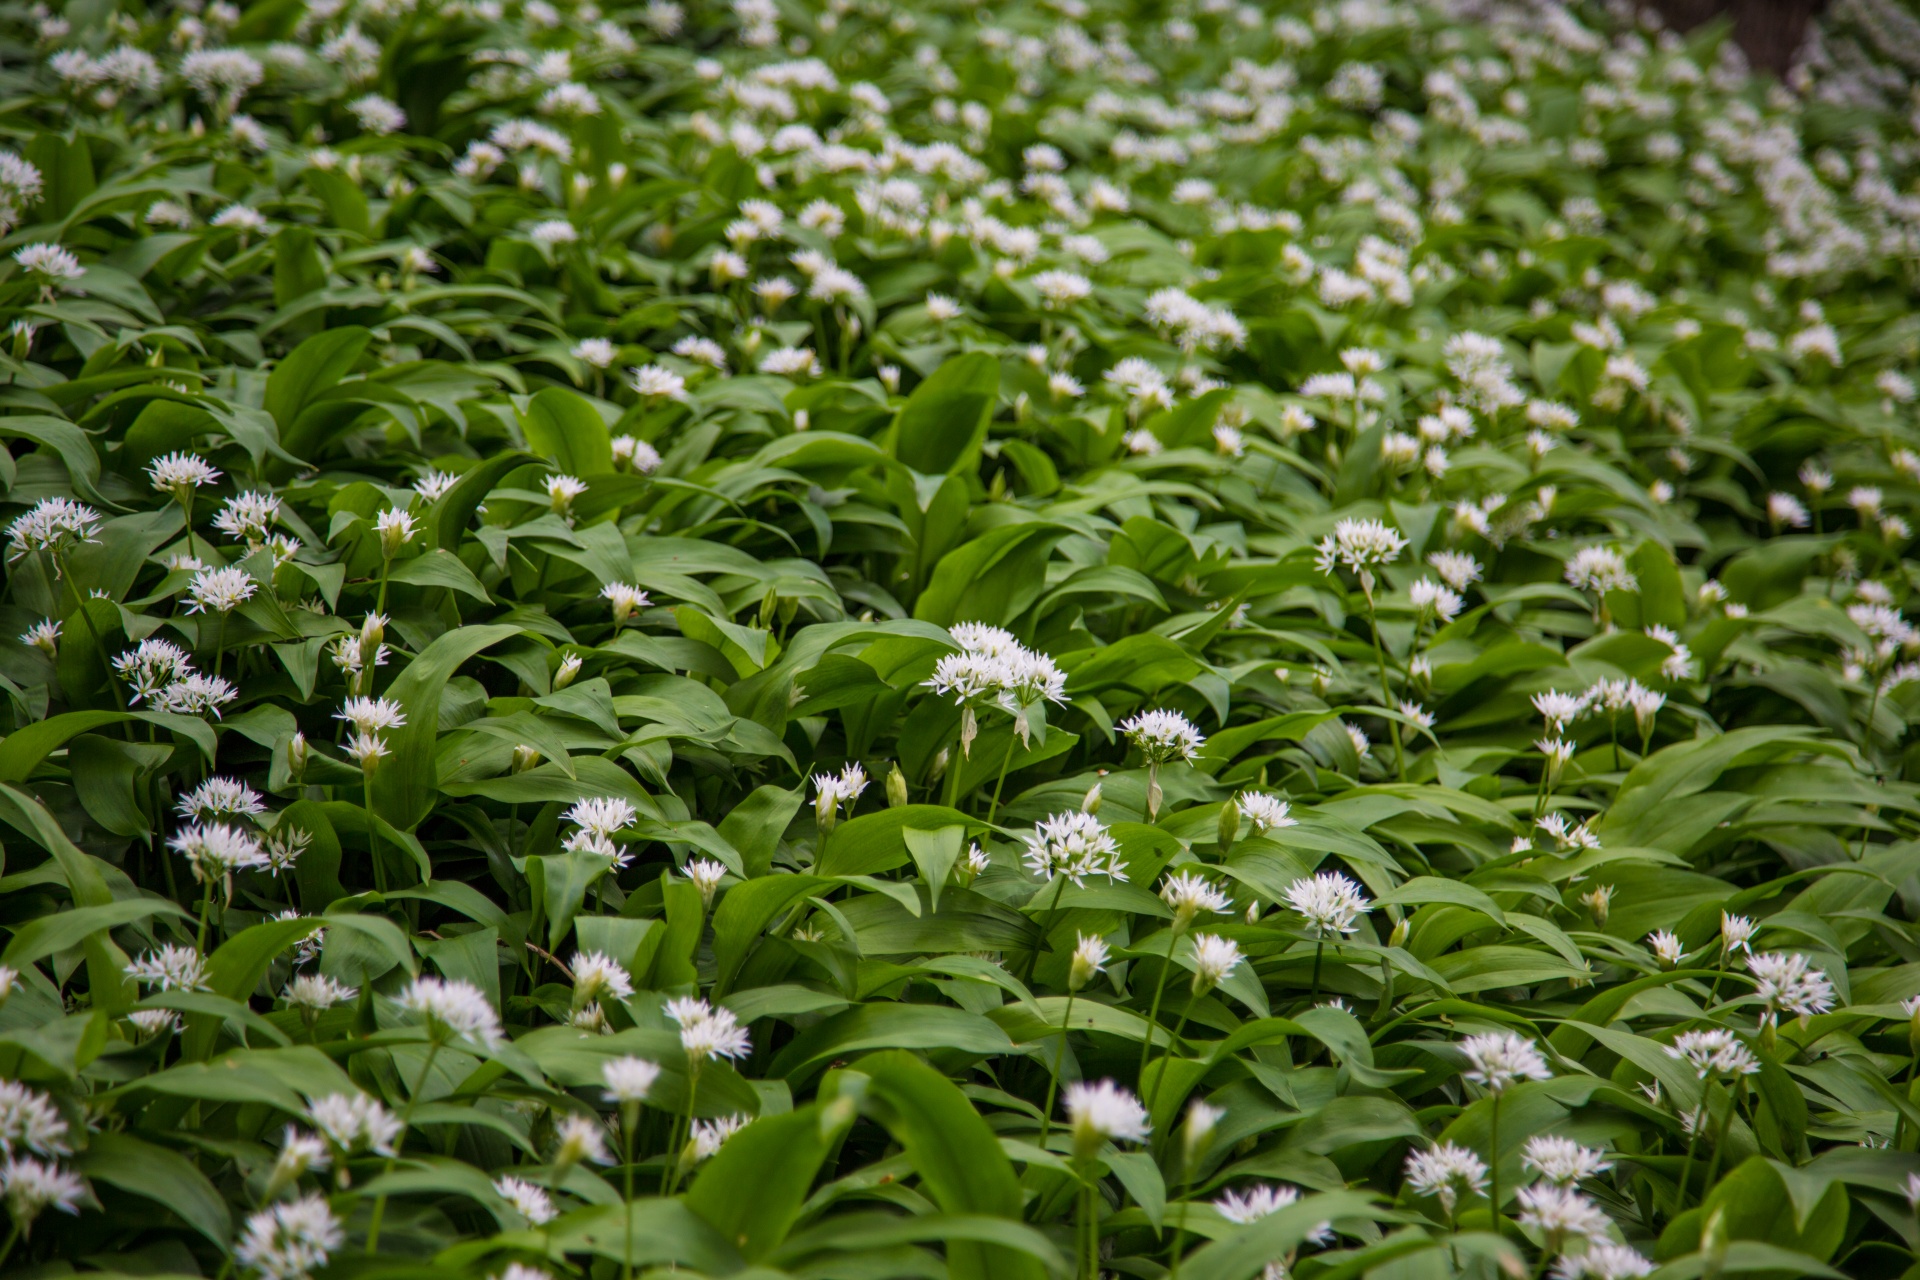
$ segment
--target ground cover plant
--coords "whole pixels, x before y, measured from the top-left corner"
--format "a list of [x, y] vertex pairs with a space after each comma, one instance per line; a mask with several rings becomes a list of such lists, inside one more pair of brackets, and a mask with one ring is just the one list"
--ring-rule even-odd
[[1913, 784], [1920, 634], [1912, 622], [1920, 151], [1905, 73], [1878, 65], [1872, 85], [1749, 77], [1715, 30], [1681, 40], [1632, 10], [1508, 4], [1052, 4], [309, 0], [141, 5], [8, 6], [0, 26], [1, 478], [7, 538], [0, 663], [0, 1272], [24, 1276], [780, 1277], [817, 1280], [1913, 1274], [1920, 1241], [1920, 799]]

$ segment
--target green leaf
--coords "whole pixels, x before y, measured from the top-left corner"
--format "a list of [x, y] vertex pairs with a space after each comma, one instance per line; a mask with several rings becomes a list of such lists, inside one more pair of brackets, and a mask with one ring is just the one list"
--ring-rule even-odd
[[419, 556], [398, 562], [388, 577], [393, 583], [446, 588], [460, 592], [484, 603], [493, 603], [480, 582], [459, 558], [442, 548], [434, 547]]
[[1303, 1196], [1293, 1204], [1261, 1218], [1226, 1237], [1207, 1244], [1187, 1259], [1183, 1270], [1213, 1280], [1246, 1280], [1260, 1273], [1269, 1262], [1292, 1252], [1322, 1223], [1347, 1218], [1375, 1216], [1371, 1196], [1363, 1192], [1343, 1191]]
[[[104, 863], [78, 849], [39, 800], [9, 784], [0, 781], [0, 818], [24, 833], [48, 851], [65, 880], [75, 905], [87, 908], [105, 907], [114, 902], [114, 895], [107, 882]], [[104, 931], [96, 929], [87, 932], [82, 943], [85, 951], [90, 989], [95, 1007], [118, 1014], [131, 1004], [134, 983], [125, 975], [126, 957]]]
[[483, 650], [519, 634], [520, 628], [509, 625], [483, 625], [458, 628], [443, 635], [421, 650], [387, 690], [385, 696], [399, 703], [407, 717], [406, 725], [387, 734], [392, 754], [374, 777], [374, 805], [385, 819], [401, 830], [409, 830], [432, 809], [436, 789], [434, 761], [439, 737], [439, 711], [442, 689], [462, 664]]
[[130, 718], [126, 713], [106, 711], [72, 711], [27, 725], [0, 739], [0, 782], [23, 782], [47, 757], [75, 737], [106, 725], [122, 722]]
[[295, 433], [295, 425], [303, 411], [322, 393], [336, 386], [353, 370], [373, 338], [369, 329], [350, 325], [327, 330], [303, 341], [274, 368], [267, 381], [264, 406], [280, 428], [283, 445], [296, 456], [304, 456], [307, 441]]
[[713, 913], [713, 943], [716, 968], [714, 990], [717, 995], [727, 994], [747, 957], [774, 918], [831, 881], [824, 876], [766, 875], [729, 888]]
[[1069, 531], [1063, 526], [1038, 519], [999, 526], [947, 553], [935, 567], [930, 582], [914, 605], [913, 617], [946, 626], [965, 620], [1003, 625], [1034, 603], [1046, 588], [1045, 566], [1055, 546]]
[[174, 748], [156, 743], [129, 742], [96, 734], [83, 734], [68, 742], [68, 759], [74, 791], [91, 818], [112, 834], [133, 838], [146, 837], [153, 825], [142, 803], [151, 774], [170, 760]]
[[525, 873], [532, 891], [532, 912], [534, 919], [546, 922], [547, 947], [556, 949], [571, 930], [576, 915], [582, 910], [589, 888], [614, 865], [611, 856], [584, 850], [573, 850], [550, 855], [530, 856], [525, 861]]
[[[900, 1143], [925, 1192], [947, 1213], [1018, 1221], [1021, 1216], [1021, 1193], [1011, 1165], [991, 1129], [957, 1087], [910, 1054], [895, 1052], [865, 1058], [855, 1069], [866, 1078], [866, 1108]], [[1039, 1280], [1045, 1273], [1042, 1264], [1030, 1253], [1003, 1245], [956, 1239], [947, 1249], [948, 1271], [953, 1280]]]
[[551, 460], [563, 472], [579, 479], [613, 472], [611, 434], [605, 421], [586, 399], [562, 387], [548, 387], [533, 396], [519, 422], [531, 450]]
[[469, 525], [475, 512], [498, 483], [511, 472], [536, 460], [531, 455], [509, 450], [497, 454], [462, 473], [456, 483], [428, 508], [423, 524], [422, 542], [457, 555], [469, 536]]
[[774, 1059], [772, 1074], [791, 1078], [804, 1075], [812, 1067], [826, 1060], [872, 1050], [891, 1048], [930, 1050], [942, 1049], [977, 1055], [992, 1055], [1010, 1051], [1014, 1047], [1004, 1031], [984, 1017], [946, 1006], [875, 1003], [858, 1006], [831, 1017], [800, 1034]]
[[905, 845], [928, 890], [930, 906], [937, 912], [940, 895], [961, 856], [967, 829], [960, 825], [948, 825], [929, 831], [908, 827], [901, 830]]
[[749, 878], [767, 874], [780, 840], [804, 801], [804, 787], [790, 790], [768, 785], [759, 786], [721, 820], [717, 828], [719, 835], [740, 852]]
[[106, 500], [96, 488], [101, 472], [100, 460], [92, 441], [81, 428], [66, 420], [43, 414], [0, 414], [0, 438], [26, 439], [52, 450], [65, 467], [76, 493], [93, 503], [110, 508], [119, 505]]
[[177, 1153], [125, 1133], [103, 1132], [91, 1136], [85, 1151], [76, 1160], [77, 1169], [88, 1178], [159, 1203], [211, 1242], [218, 1250], [227, 1248], [232, 1237], [232, 1217], [225, 1200], [194, 1163]]
[[759, 1118], [729, 1140], [701, 1171], [686, 1195], [686, 1204], [735, 1245], [750, 1262], [763, 1258], [783, 1241], [797, 1219], [816, 1174], [856, 1116], [851, 1100], [804, 1107], [789, 1114]]
[[[313, 919], [268, 920], [233, 935], [206, 959], [207, 983], [216, 994], [243, 1003], [251, 997], [274, 958], [321, 927], [321, 922]], [[188, 1061], [202, 1060], [211, 1052], [222, 1020], [198, 1014], [190, 1019], [182, 1040], [182, 1057]]]
[[868, 875], [888, 871], [905, 864], [909, 859], [904, 832], [910, 828], [930, 832], [957, 825], [967, 829], [980, 829], [981, 824], [946, 806], [911, 804], [866, 814], [838, 823], [827, 839], [815, 870], [823, 876]]
[[86, 906], [31, 920], [17, 928], [0, 961], [16, 969], [36, 962], [44, 957], [76, 946], [93, 933], [114, 928], [159, 914], [168, 914], [191, 919], [189, 913], [165, 899], [142, 897]]
[[743, 1275], [740, 1254], [724, 1237], [680, 1199], [641, 1199], [625, 1204], [596, 1205], [569, 1213], [537, 1233], [528, 1232], [521, 1248], [589, 1253], [636, 1267], [687, 1268], [704, 1275]]
[[996, 357], [983, 353], [970, 353], [945, 362], [917, 387], [898, 413], [893, 428], [893, 456], [916, 472], [932, 475], [955, 471], [977, 454], [997, 397], [1001, 371]]

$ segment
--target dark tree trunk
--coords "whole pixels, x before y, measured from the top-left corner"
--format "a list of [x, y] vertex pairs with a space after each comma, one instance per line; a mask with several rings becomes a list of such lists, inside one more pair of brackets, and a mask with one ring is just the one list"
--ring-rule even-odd
[[1824, 0], [1656, 0], [1656, 6], [1669, 25], [1683, 32], [1725, 15], [1732, 19], [1734, 38], [1753, 66], [1784, 76], [1803, 45], [1811, 19], [1824, 7]]

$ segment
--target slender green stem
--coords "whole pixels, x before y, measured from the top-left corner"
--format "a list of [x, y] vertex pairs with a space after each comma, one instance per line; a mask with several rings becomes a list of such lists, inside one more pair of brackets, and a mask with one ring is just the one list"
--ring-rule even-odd
[[[394, 1154], [388, 1157], [380, 1175], [384, 1177], [393, 1171], [404, 1147], [413, 1114], [421, 1091], [424, 1087], [440, 1047], [438, 1039], [429, 1041], [429, 1049], [413, 1088], [399, 1118], [400, 1128], [395, 1141]], [[377, 1251], [378, 1240], [387, 1200], [387, 1193], [383, 1190], [376, 1199], [369, 1226], [366, 1247], [367, 1254], [372, 1255]]]
[[993, 823], [1005, 778], [1009, 768], [1015, 745], [1020, 740], [1016, 734], [1010, 738], [994, 787], [986, 820], [989, 825]]
[[363, 793], [367, 818], [369, 846], [372, 869], [376, 890], [384, 893], [387, 887], [374, 813], [372, 790], [372, 774], [363, 772]]
[[119, 711], [128, 710], [125, 697], [114, 677], [102, 637], [96, 627], [86, 606], [87, 602], [81, 595], [62, 558], [56, 550], [51, 555], [55, 579], [64, 585], [66, 592], [74, 599], [75, 608], [88, 632], [97, 656], [106, 672], [107, 685]]
[[1310, 1005], [1318, 1004], [1325, 939], [1318, 939], [1316, 943], [1310, 993]]
[[1489, 1144], [1489, 1187], [1488, 1191], [1491, 1223], [1494, 1234], [1498, 1237], [1502, 1230], [1502, 1219], [1500, 1203], [1500, 1160], [1501, 1152], [1499, 1136], [1500, 1093], [1493, 1093], [1492, 1098]]
[[633, 1268], [633, 1252], [632, 1205], [634, 1197], [633, 1180], [633, 1155], [635, 1131], [639, 1116], [639, 1103], [629, 1102], [622, 1106], [622, 1140], [624, 1196], [623, 1209], [625, 1237], [623, 1249], [623, 1280], [632, 1280]]
[[[1062, 895], [1066, 879], [1064, 875], [1056, 874], [1054, 878], [1054, 889], [1046, 915], [1046, 921], [1051, 921], [1057, 913], [1059, 900]], [[1028, 955], [1022, 976], [1023, 981], [1030, 980], [1036, 967], [1042, 943], [1037, 942]], [[1042, 926], [1043, 933], [1050, 933], [1051, 924], [1043, 921]]]
[[1736, 1085], [1737, 1092], [1728, 1094], [1726, 1110], [1719, 1125], [1702, 1190], [1703, 1197], [1713, 1188], [1716, 1183], [1723, 1153], [1733, 1117], [1738, 1109], [1740, 1094], [1744, 1092], [1745, 1080], [1743, 1076]]
[[1182, 1197], [1179, 1203], [1179, 1216], [1170, 1256], [1169, 1280], [1179, 1280], [1187, 1224], [1188, 1206], [1188, 1198], [1191, 1188], [1191, 1177], [1190, 1173], [1183, 1179], [1182, 1190]]
[[668, 1152], [668, 1175], [661, 1194], [665, 1197], [671, 1197], [677, 1189], [680, 1178], [683, 1151], [686, 1144], [691, 1141], [691, 1127], [694, 1119], [699, 1075], [699, 1062], [695, 1059], [690, 1061], [688, 1099], [685, 1116], [684, 1135], [679, 1141], [671, 1145]]
[[[948, 808], [956, 807], [959, 800], [959, 780], [967, 756], [966, 745], [963, 740], [956, 740], [954, 747], [960, 748], [960, 756], [949, 756], [945, 779], [945, 802]], [[963, 708], [962, 713], [963, 727], [968, 710]]]
[[206, 947], [212, 894], [212, 881], [209, 877], [204, 883], [198, 922], [196, 949], [204, 956]]
[[1137, 1078], [1143, 1083], [1152, 1048], [1153, 1032], [1158, 1028], [1158, 1015], [1162, 1002], [1167, 976], [1173, 965], [1173, 955], [1181, 929], [1177, 922], [1169, 931], [1166, 961], [1158, 976], [1143, 1044]]
[[1696, 1121], [1690, 1134], [1683, 1162], [1676, 1198], [1674, 1211], [1676, 1215], [1683, 1211], [1690, 1172], [1697, 1148], [1700, 1124], [1705, 1120], [1703, 1103], [1702, 1109], [1696, 1112]]
[[0, 1264], [4, 1264], [20, 1238], [21, 1228], [17, 1221], [12, 1224], [11, 1229], [3, 1244], [0, 1244]]
[[219, 623], [217, 629], [213, 674], [216, 679], [220, 676], [223, 664], [224, 652], [224, 641], [229, 615], [226, 611], [221, 611]]
[[[1392, 711], [1394, 704], [1387, 672], [1387, 661], [1381, 639], [1374, 602], [1370, 590], [1365, 589], [1363, 583], [1363, 597], [1366, 603], [1368, 623], [1380, 682], [1383, 709]], [[1397, 722], [1389, 720], [1388, 725], [1394, 749], [1396, 774], [1403, 783], [1406, 779], [1404, 752]]]
[[1080, 1220], [1082, 1243], [1082, 1260], [1081, 1273], [1084, 1280], [1098, 1280], [1098, 1229], [1094, 1219], [1094, 1185], [1089, 1177], [1082, 1182]]
[[[1161, 1071], [1156, 1075], [1151, 1097], [1148, 1101], [1148, 1111], [1150, 1115], [1156, 1111], [1159, 1099], [1164, 1089], [1166, 1077], [1198, 994], [1197, 990], [1190, 988], [1190, 992], [1174, 1030], [1166, 1054], [1160, 1060]], [[1167, 1138], [1172, 1139], [1171, 1127]]]
[[1050, 1132], [1051, 1116], [1063, 1067], [1074, 1001], [1077, 993], [1070, 989], [1063, 1015], [1059, 1045], [1057, 1046], [1042, 1114], [1042, 1126], [1039, 1145], [1045, 1149]]

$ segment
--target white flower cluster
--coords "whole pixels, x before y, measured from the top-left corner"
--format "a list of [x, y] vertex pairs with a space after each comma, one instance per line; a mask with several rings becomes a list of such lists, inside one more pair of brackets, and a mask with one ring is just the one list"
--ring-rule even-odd
[[1552, 1073], [1533, 1041], [1507, 1032], [1492, 1032], [1469, 1037], [1459, 1045], [1470, 1065], [1464, 1077], [1493, 1095], [1502, 1094], [1519, 1082], [1530, 1079], [1541, 1080], [1550, 1078]]
[[1812, 967], [1810, 960], [1804, 954], [1771, 952], [1748, 955], [1747, 966], [1755, 981], [1755, 996], [1764, 1003], [1767, 1017], [1771, 1018], [1782, 1012], [1803, 1018], [1827, 1012], [1834, 1007], [1836, 996], [1834, 985], [1823, 971]]
[[344, 1243], [345, 1229], [322, 1196], [312, 1195], [275, 1205], [251, 1215], [234, 1249], [234, 1258], [246, 1267], [258, 1272], [265, 1280], [303, 1280], [328, 1263], [331, 1254]]
[[1117, 842], [1097, 818], [1085, 812], [1072, 811], [1053, 815], [1037, 824], [1032, 834], [1027, 836], [1026, 864], [1033, 873], [1048, 883], [1061, 876], [1078, 887], [1084, 887], [1087, 877], [1097, 875], [1123, 881], [1127, 879], [1124, 861]]
[[618, 797], [594, 797], [577, 802], [561, 816], [576, 829], [563, 842], [568, 851], [586, 851], [609, 857], [615, 867], [625, 867], [633, 856], [613, 838], [619, 832], [635, 824], [639, 815], [631, 801]]
[[1151, 765], [1180, 761], [1192, 761], [1205, 741], [1204, 735], [1182, 713], [1166, 710], [1149, 710], [1135, 715], [1120, 723], [1119, 729]]
[[739, 1059], [751, 1051], [748, 1029], [739, 1025], [736, 1016], [728, 1008], [711, 1006], [703, 999], [681, 997], [668, 1001], [667, 1014], [679, 1027], [682, 1046], [692, 1067], [712, 1058]]
[[1322, 939], [1353, 933], [1357, 930], [1359, 917], [1372, 908], [1371, 903], [1356, 882], [1337, 872], [1324, 872], [1307, 879], [1296, 880], [1287, 889], [1288, 905], [1303, 917], [1311, 933]]
[[491, 1050], [504, 1041], [499, 1017], [491, 1002], [479, 988], [464, 980], [421, 977], [413, 980], [396, 999], [398, 1007], [420, 1019], [425, 1025], [430, 1039], [436, 1043], [457, 1040], [484, 1050]]
[[975, 712], [993, 705], [1011, 715], [1023, 741], [1028, 737], [1031, 716], [1046, 702], [1065, 703], [1066, 676], [1047, 655], [1028, 649], [1007, 631], [982, 624], [960, 623], [949, 629], [961, 652], [942, 656], [926, 686], [963, 708], [962, 751], [971, 749]]

